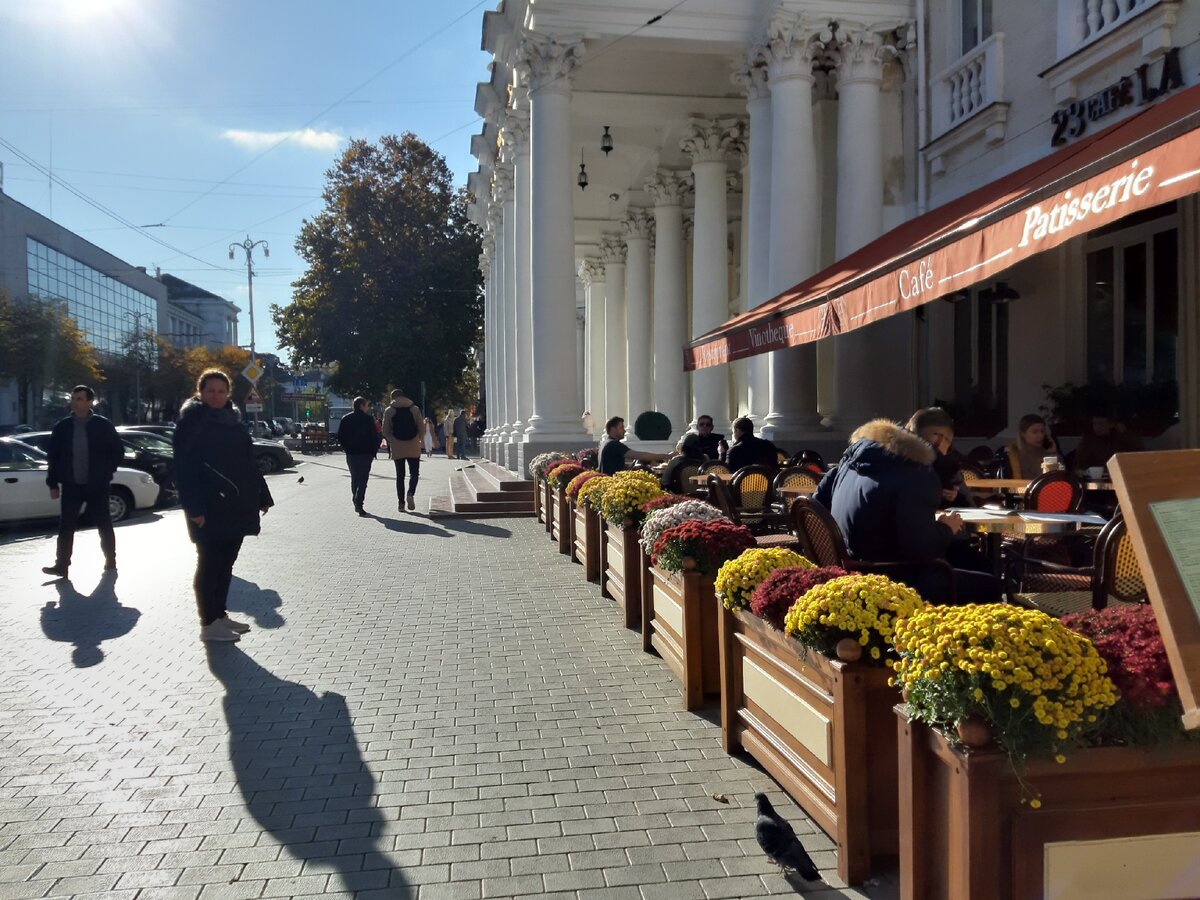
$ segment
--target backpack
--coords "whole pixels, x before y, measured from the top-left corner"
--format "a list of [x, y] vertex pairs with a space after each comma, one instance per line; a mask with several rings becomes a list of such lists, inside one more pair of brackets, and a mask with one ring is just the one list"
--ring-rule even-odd
[[413, 406], [395, 408], [393, 413], [392, 424], [393, 439], [404, 441], [416, 438], [418, 434], [418, 428], [412, 413]]

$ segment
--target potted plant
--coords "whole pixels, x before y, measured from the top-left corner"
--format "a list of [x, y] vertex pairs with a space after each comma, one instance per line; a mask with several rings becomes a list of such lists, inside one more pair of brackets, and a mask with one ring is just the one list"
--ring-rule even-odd
[[566, 489], [566, 496], [571, 509], [571, 522], [572, 560], [581, 564], [584, 568], [586, 580], [590, 582], [599, 581], [599, 519], [595, 516], [589, 517], [587, 503], [580, 501], [579, 494], [581, 488], [590, 480], [602, 477], [596, 470], [586, 469], [571, 480]]
[[[663, 530], [654, 544], [652, 558], [652, 602], [647, 605], [649, 620], [643, 623], [643, 644], [655, 649], [681, 681], [685, 709], [697, 709], [705, 703], [705, 696], [720, 693], [717, 635], [719, 606], [715, 596], [714, 577], [721, 564], [755, 545], [749, 529], [722, 518], [713, 520], [689, 519]], [[682, 504], [654, 515], [670, 514], [684, 508]]]
[[897, 775], [893, 708], [900, 694], [889, 682], [890, 639], [896, 620], [925, 605], [913, 589], [877, 574], [848, 574], [839, 568], [786, 568], [777, 569], [753, 590], [747, 609], [725, 609], [721, 618], [722, 744], [730, 754], [744, 749], [766, 769], [837, 844], [839, 875], [849, 883], [862, 882], [870, 873], [871, 857], [897, 852]]
[[[1162, 659], [1147, 653], [1147, 621], [1124, 620], [1117, 613], [1059, 622], [1040, 612], [999, 605], [927, 609], [896, 625], [896, 676], [908, 695], [906, 705], [898, 706], [902, 897], [1017, 898], [1052, 896], [1197, 896], [1200, 884], [1194, 865], [1195, 832], [1200, 831], [1200, 747], [1183, 742], [1148, 749], [1136, 743], [1144, 724], [1132, 729], [1119, 724], [1160, 708], [1146, 700], [1162, 693]], [[1104, 638], [1105, 654], [1087, 637], [1088, 633]]]
[[545, 523], [548, 531], [550, 526], [545, 499], [546, 486], [544, 482], [545, 468], [549, 463], [567, 458], [568, 454], [557, 451], [551, 451], [534, 456], [527, 465], [528, 470], [535, 483], [535, 507], [539, 521]]
[[666, 441], [671, 437], [672, 426], [670, 420], [665, 414], [657, 411], [645, 411], [636, 417], [633, 429], [639, 439], [645, 441]]
[[606, 483], [600, 503], [603, 556], [601, 588], [603, 595], [615, 600], [621, 608], [625, 627], [638, 628], [641, 623], [641, 578], [639, 570], [638, 529], [645, 515], [642, 504], [663, 494], [657, 478], [648, 472], [629, 470], [612, 475]]

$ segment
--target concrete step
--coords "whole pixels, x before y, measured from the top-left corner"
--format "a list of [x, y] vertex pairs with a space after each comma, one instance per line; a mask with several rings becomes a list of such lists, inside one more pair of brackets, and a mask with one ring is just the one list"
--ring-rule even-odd
[[533, 480], [521, 478], [509, 470], [490, 461], [482, 458], [475, 461], [476, 471], [489, 480], [495, 485], [494, 490], [510, 491], [515, 493], [532, 495], [535, 487]]
[[495, 490], [492, 479], [472, 468], [467, 467], [452, 473], [449, 480], [450, 490], [449, 497], [437, 497], [430, 501], [429, 513], [431, 517], [484, 518], [533, 516], [534, 512], [532, 491], [526, 492]]

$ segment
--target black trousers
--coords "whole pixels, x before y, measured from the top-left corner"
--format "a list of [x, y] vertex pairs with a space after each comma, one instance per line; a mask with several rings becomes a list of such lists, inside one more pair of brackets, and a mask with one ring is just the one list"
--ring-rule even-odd
[[351, 477], [352, 500], [355, 509], [363, 509], [366, 488], [375, 453], [362, 454], [358, 453], [347, 453], [346, 458]]
[[201, 625], [208, 625], [226, 615], [228, 595], [232, 579], [232, 571], [239, 554], [243, 539], [239, 537], [234, 539], [221, 541], [202, 541], [196, 543], [197, 565], [193, 583]]
[[56, 564], [63, 567], [69, 566], [73, 551], [74, 536], [78, 526], [81, 508], [85, 503], [100, 535], [101, 547], [107, 562], [115, 562], [115, 535], [110, 515], [108, 496], [110, 486], [106, 483], [101, 485], [83, 484], [61, 484], [60, 489], [60, 516], [56, 555]]
[[408, 494], [415, 494], [419, 477], [420, 461], [419, 457], [404, 459], [393, 459], [396, 475], [396, 490], [398, 499], [403, 500], [405, 495], [405, 484], [404, 467], [407, 462], [409, 478]]

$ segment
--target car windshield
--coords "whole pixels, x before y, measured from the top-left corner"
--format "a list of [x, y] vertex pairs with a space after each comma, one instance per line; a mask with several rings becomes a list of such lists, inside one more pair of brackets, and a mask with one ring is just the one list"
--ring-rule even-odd
[[129, 432], [121, 432], [121, 438], [139, 449], [163, 453], [171, 453], [172, 445], [170, 441], [159, 436], [147, 433]]

